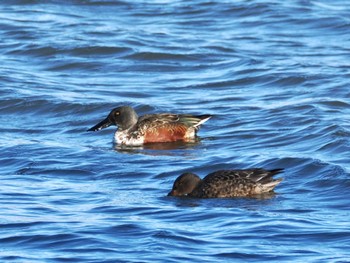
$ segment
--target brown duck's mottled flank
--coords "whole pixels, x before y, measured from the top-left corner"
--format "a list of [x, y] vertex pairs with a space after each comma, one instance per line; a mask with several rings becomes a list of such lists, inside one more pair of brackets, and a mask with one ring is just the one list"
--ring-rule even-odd
[[181, 124], [167, 124], [162, 127], [151, 128], [146, 130], [144, 134], [144, 143], [150, 143], [154, 142], [165, 141], [172, 142], [180, 140], [185, 140], [186, 136], [186, 133], [188, 129], [187, 127]]
[[207, 121], [212, 115], [197, 115], [197, 116], [185, 114], [171, 114], [167, 113], [157, 114], [150, 114], [138, 117], [134, 109], [128, 106], [121, 106], [123, 107], [116, 108], [111, 111], [107, 118], [88, 130], [89, 131], [96, 131], [114, 125], [118, 126], [118, 129], [115, 135], [115, 139], [117, 143], [129, 145], [137, 145], [147, 143], [167, 142], [182, 141], [186, 142], [194, 140], [196, 137], [196, 133], [200, 125]]
[[175, 180], [172, 190], [168, 195], [171, 196], [186, 196], [200, 198], [214, 198], [237, 197], [252, 196], [270, 192], [284, 179], [280, 178], [278, 179], [273, 179], [273, 176], [283, 171], [283, 169], [266, 170], [258, 168], [242, 170], [221, 170], [208, 174], [202, 181], [197, 175], [190, 173], [184, 173]]

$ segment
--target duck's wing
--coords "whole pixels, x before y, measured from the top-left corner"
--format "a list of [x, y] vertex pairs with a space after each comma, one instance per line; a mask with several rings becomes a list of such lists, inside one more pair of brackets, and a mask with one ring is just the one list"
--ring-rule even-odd
[[213, 178], [219, 177], [225, 179], [225, 180], [236, 179], [248, 179], [254, 182], [266, 183], [274, 180], [273, 176], [280, 173], [284, 170], [283, 169], [279, 169], [267, 170], [260, 168], [251, 168], [253, 169], [231, 170], [220, 170], [209, 174], [203, 179], [206, 180], [213, 180]]
[[209, 174], [204, 178], [199, 186], [195, 189], [194, 194], [200, 197], [224, 197], [247, 196], [272, 191], [274, 187], [282, 181], [282, 178], [278, 179], [273, 179], [273, 176], [281, 172], [283, 169], [266, 170], [259, 168], [253, 168], [255, 169], [237, 170], [222, 170], [214, 172]]

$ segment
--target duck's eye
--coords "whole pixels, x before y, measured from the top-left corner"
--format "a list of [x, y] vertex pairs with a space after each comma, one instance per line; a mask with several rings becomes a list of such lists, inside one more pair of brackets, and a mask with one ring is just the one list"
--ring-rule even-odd
[[115, 116], [121, 115], [120, 114], [120, 112], [118, 110], [116, 113], [115, 111]]

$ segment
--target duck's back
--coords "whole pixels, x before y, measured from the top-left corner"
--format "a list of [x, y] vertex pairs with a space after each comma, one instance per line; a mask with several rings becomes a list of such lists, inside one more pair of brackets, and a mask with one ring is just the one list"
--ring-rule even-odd
[[[229, 197], [248, 196], [259, 194], [257, 191], [266, 192], [271, 191], [282, 179], [275, 180], [271, 177], [283, 170], [280, 169], [273, 170], [255, 169], [249, 169], [247, 170], [224, 170], [218, 171], [208, 174], [192, 192], [189, 196], [201, 198]], [[266, 184], [270, 188], [264, 187]]]
[[206, 121], [206, 120], [210, 118], [210, 115], [202, 115], [198, 116], [186, 115], [181, 115], [164, 113], [162, 114], [150, 114], [140, 117], [138, 122], [132, 130], [135, 130], [144, 137], [144, 143], [157, 142], [170, 142], [182, 140], [183, 141], [191, 141], [195, 139], [196, 135], [199, 125]]

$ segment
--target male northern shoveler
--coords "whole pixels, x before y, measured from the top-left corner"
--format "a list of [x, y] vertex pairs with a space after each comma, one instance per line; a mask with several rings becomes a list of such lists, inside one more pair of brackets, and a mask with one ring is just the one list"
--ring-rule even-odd
[[237, 197], [252, 196], [270, 192], [284, 179], [281, 178], [277, 179], [273, 179], [273, 176], [284, 170], [282, 169], [267, 170], [256, 168], [245, 170], [221, 170], [209, 174], [203, 179], [192, 173], [185, 173], [179, 176], [175, 181], [172, 189], [167, 196], [185, 196], [199, 198], [214, 198]]
[[115, 134], [114, 138], [116, 143], [127, 145], [141, 145], [146, 143], [167, 142], [181, 141], [188, 142], [192, 141], [196, 138], [196, 133], [200, 125], [208, 120], [212, 115], [200, 115], [196, 116], [183, 114], [170, 114], [166, 113], [160, 114], [150, 114], [139, 117], [138, 116], [133, 108], [128, 106], [122, 106], [112, 110], [107, 117], [107, 118], [88, 130], [89, 131], [97, 131], [112, 125], [118, 126], [118, 129]]

